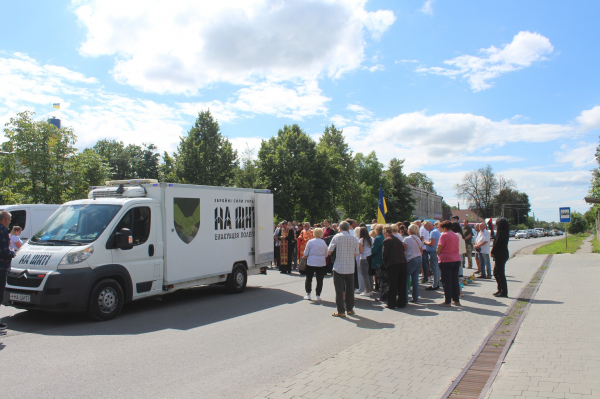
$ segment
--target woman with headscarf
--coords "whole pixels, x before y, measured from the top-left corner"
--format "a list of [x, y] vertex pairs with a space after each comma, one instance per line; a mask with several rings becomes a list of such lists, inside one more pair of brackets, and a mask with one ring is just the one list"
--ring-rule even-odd
[[494, 260], [494, 267], [493, 274], [496, 279], [498, 291], [493, 296], [507, 298], [508, 294], [507, 283], [505, 271], [505, 267], [506, 263], [509, 258], [508, 241], [509, 243], [509, 226], [508, 221], [504, 218], [499, 218], [496, 222], [496, 234], [490, 254]]

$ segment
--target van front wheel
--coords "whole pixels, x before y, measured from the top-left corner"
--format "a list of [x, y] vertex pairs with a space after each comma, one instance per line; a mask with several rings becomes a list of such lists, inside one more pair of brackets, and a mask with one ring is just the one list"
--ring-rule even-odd
[[232, 273], [228, 274], [226, 282], [226, 287], [229, 293], [239, 293], [243, 292], [246, 286], [247, 282], [247, 273], [244, 265], [238, 264], [233, 269]]
[[97, 283], [92, 290], [87, 311], [89, 316], [94, 320], [103, 321], [109, 320], [117, 316], [120, 312], [122, 308], [124, 300], [123, 290], [118, 282], [112, 279], [105, 279]]

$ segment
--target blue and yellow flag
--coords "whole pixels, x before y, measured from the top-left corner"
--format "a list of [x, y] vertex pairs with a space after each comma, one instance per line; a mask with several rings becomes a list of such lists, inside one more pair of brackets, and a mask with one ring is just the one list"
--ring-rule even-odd
[[383, 191], [381, 186], [380, 184], [379, 198], [378, 205], [378, 209], [377, 222], [380, 224], [386, 224], [385, 215], [387, 212], [387, 207], [385, 199], [383, 195]]
[[60, 109], [60, 103], [53, 103], [53, 108], [58, 109]]

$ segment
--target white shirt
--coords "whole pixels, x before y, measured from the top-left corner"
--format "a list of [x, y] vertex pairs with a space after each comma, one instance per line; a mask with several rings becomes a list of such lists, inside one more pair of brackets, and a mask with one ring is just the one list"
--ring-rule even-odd
[[417, 257], [421, 257], [421, 251], [423, 244], [418, 237], [414, 235], [410, 235], [405, 237], [405, 241], [403, 242], [407, 245], [406, 252], [406, 257], [408, 261]]
[[463, 255], [464, 254], [466, 253], [466, 246], [465, 241], [462, 237], [462, 236], [457, 233], [456, 233], [459, 239], [459, 254]]
[[308, 241], [304, 251], [304, 255], [307, 256], [307, 265], [315, 267], [321, 267], [326, 266], [326, 258], [328, 254], [328, 247], [324, 240], [320, 238], [314, 238]]
[[17, 242], [18, 242], [22, 244], [21, 238], [20, 240], [19, 236], [13, 235], [11, 236], [10, 237], [10, 242], [9, 249], [16, 251], [19, 249], [15, 244]]
[[425, 229], [425, 227], [421, 227], [419, 230], [420, 237], [424, 240], [422, 241], [429, 241], [430, 239], [430, 232]]
[[365, 259], [366, 261], [367, 256], [370, 256], [371, 254], [371, 246], [372, 246], [374, 239], [372, 238], [369, 239], [371, 240], [370, 243], [371, 245], [366, 245], [365, 246], [364, 241], [362, 238], [359, 240], [359, 244], [363, 245], [363, 251], [361, 255], [360, 254], [361, 259]]
[[481, 230], [477, 235], [476, 240], [476, 245], [478, 245], [483, 242], [487, 243], [483, 245], [480, 247], [480, 253], [487, 254], [491, 253], [490, 252], [490, 233], [487, 229], [482, 232]]

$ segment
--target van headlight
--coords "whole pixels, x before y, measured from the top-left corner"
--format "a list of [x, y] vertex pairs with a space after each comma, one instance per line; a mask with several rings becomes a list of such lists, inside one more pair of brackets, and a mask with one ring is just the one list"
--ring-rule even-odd
[[77, 248], [72, 250], [65, 255], [60, 262], [59, 265], [68, 265], [77, 264], [82, 262], [86, 260], [93, 254], [94, 250], [92, 245], [82, 248]]

